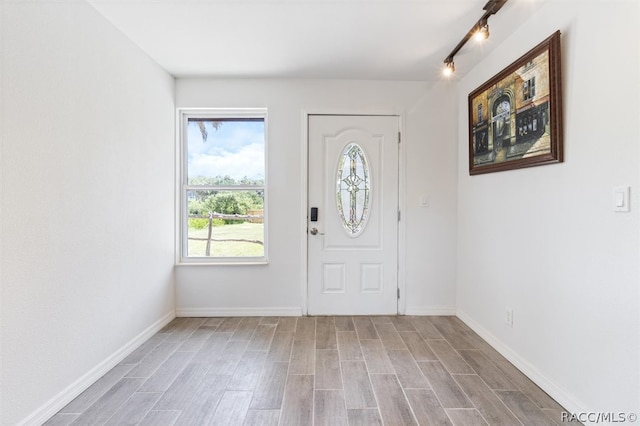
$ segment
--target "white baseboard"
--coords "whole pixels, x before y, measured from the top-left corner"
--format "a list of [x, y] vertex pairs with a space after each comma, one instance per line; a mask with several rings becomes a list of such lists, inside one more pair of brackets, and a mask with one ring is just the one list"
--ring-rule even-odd
[[405, 311], [405, 315], [424, 316], [449, 316], [456, 315], [457, 311], [455, 307], [433, 307], [427, 308], [411, 307], [407, 307]]
[[69, 403], [130, 354], [153, 335], [159, 331], [176, 317], [175, 312], [172, 310], [135, 337], [114, 353], [55, 396], [23, 420], [17, 424], [20, 426], [38, 426], [44, 423]]
[[541, 372], [534, 366], [523, 358], [502, 342], [468, 315], [464, 312], [458, 311], [457, 316], [461, 320], [487, 342], [517, 368], [543, 390], [561, 405], [570, 413], [582, 413], [590, 411], [579, 401], [573, 396]]
[[[224, 317], [247, 316], [302, 316], [302, 307], [298, 308], [176, 308], [176, 317]], [[406, 308], [405, 315], [427, 316], [440, 315], [456, 315], [456, 307], [435, 307], [433, 308]]]
[[302, 316], [302, 307], [297, 307], [295, 308], [176, 308], [176, 317], [226, 317], [249, 316]]

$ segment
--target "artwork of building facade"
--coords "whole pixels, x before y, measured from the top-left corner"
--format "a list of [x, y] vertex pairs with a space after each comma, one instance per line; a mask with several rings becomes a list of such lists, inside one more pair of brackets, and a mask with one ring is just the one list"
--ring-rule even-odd
[[472, 124], [473, 163], [479, 165], [497, 163], [549, 153], [551, 149], [550, 142], [550, 116], [549, 52], [545, 51], [473, 98], [470, 103], [470, 116]]

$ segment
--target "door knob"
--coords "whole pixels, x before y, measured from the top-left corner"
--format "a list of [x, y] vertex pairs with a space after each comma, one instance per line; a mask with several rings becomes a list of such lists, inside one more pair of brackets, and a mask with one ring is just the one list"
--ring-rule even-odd
[[317, 235], [318, 233], [318, 229], [314, 227], [315, 228], [311, 228], [310, 230], [310, 233], [313, 235]]

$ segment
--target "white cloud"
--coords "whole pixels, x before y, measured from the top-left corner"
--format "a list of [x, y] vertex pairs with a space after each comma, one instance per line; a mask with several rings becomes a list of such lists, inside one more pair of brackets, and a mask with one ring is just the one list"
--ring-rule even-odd
[[229, 176], [237, 180], [247, 177], [251, 179], [264, 179], [265, 167], [265, 161], [264, 128], [262, 123], [240, 122], [224, 122], [217, 130], [211, 129], [208, 135], [207, 141], [203, 141], [199, 130], [196, 125], [190, 125], [188, 134], [189, 146], [188, 172], [190, 177], [204, 176], [206, 177]]
[[251, 179], [259, 179], [264, 178], [264, 144], [252, 144], [246, 146], [235, 152], [222, 151], [215, 154], [217, 155], [203, 153], [192, 158], [189, 165], [189, 173], [191, 177], [202, 176], [212, 177], [217, 176], [229, 176], [237, 180], [241, 179], [246, 176]]

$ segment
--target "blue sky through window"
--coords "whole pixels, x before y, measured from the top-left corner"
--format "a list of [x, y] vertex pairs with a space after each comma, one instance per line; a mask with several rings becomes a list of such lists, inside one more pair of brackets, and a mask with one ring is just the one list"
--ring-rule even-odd
[[254, 180], [263, 180], [265, 176], [265, 145], [264, 121], [223, 121], [217, 130], [208, 122], [206, 126], [208, 137], [204, 142], [197, 122], [189, 121], [187, 131], [188, 154], [187, 167], [189, 179], [201, 176], [205, 177], [228, 176], [238, 181], [245, 177]]

